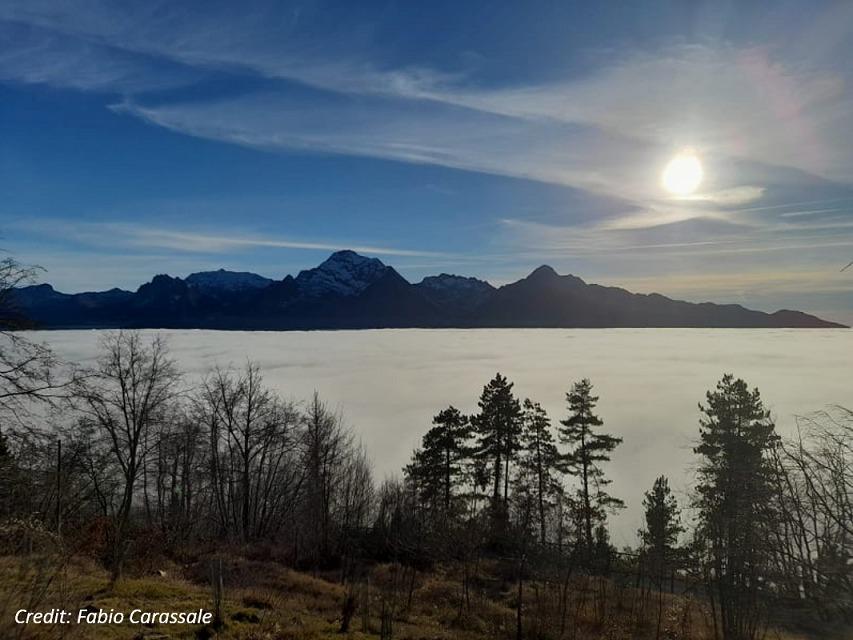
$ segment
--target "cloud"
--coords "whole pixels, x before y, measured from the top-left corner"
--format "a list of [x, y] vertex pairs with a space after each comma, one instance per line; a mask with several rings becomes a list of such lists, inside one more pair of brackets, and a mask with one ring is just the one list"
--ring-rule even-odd
[[139, 55], [117, 48], [74, 38], [58, 32], [21, 24], [0, 21], [0, 62], [0, 79], [28, 84], [39, 84], [90, 92], [135, 93], [179, 87], [198, 79], [203, 74], [172, 64], [160, 64], [156, 66]]
[[843, 76], [837, 70], [799, 69], [772, 55], [768, 47], [740, 48], [724, 44], [694, 45], [665, 48], [654, 52], [628, 52], [622, 60], [578, 80], [525, 87], [515, 87], [451, 95], [447, 99], [495, 112], [517, 116], [588, 124], [653, 143], [670, 147], [691, 146], [703, 153], [737, 157], [770, 164], [784, 164], [820, 175], [848, 180], [853, 178], [851, 157], [840, 139], [839, 119], [850, 121], [851, 96]]
[[356, 242], [338, 241], [304, 241], [265, 235], [247, 235], [244, 231], [222, 229], [214, 233], [186, 230], [160, 228], [126, 223], [112, 222], [83, 223], [59, 219], [41, 219], [37, 221], [14, 221], [6, 225], [11, 228], [33, 232], [45, 236], [59, 237], [89, 245], [110, 247], [127, 246], [139, 249], [165, 249], [187, 253], [203, 253], [214, 254], [235, 252], [255, 248], [262, 248], [331, 251], [346, 249], [369, 254], [414, 257], [439, 257], [448, 255], [441, 253], [371, 245], [363, 245]]
[[[725, 256], [741, 256], [732, 266], [746, 273], [762, 268], [765, 254], [788, 253], [786, 270], [780, 271], [776, 259], [773, 268], [781, 272], [797, 269], [804, 259], [815, 261], [828, 272], [846, 251], [853, 249], [853, 222], [842, 221], [835, 224], [805, 226], [788, 223], [774, 225], [744, 224], [725, 217], [688, 217], [658, 218], [655, 213], [649, 213], [647, 218], [642, 214], [584, 226], [547, 224], [515, 219], [503, 219], [504, 232], [501, 236], [501, 243], [522, 255], [539, 256], [540, 259], [582, 257], [626, 264], [640, 260], [656, 262], [666, 270], [675, 268], [670, 260], [677, 259], [677, 271], [682, 272], [690, 268], [713, 266], [713, 261]], [[632, 277], [630, 272], [619, 271], [623, 276]]]
[[740, 186], [713, 192], [692, 195], [683, 199], [688, 202], [706, 202], [726, 206], [740, 206], [760, 200], [766, 191], [766, 187], [750, 186]]
[[[478, 255], [504, 265], [522, 260], [584, 256], [582, 267], [601, 268], [603, 259], [624, 267], [631, 258], [675, 270], [710, 266], [712, 260], [730, 260], [744, 270], [760, 270], [772, 256], [779, 269], [804, 270], [836, 260], [851, 247], [850, 186], [853, 179], [853, 84], [848, 66], [853, 7], [832, 7], [815, 11], [810, 19], [781, 31], [753, 30], [748, 41], [735, 42], [700, 33], [690, 42], [677, 42], [658, 34], [628, 47], [614, 41], [602, 42], [600, 56], [585, 51], [584, 67], [555, 67], [535, 76], [478, 74], [478, 67], [442, 64], [443, 57], [421, 52], [400, 60], [399, 49], [382, 47], [370, 19], [329, 23], [322, 4], [251, 3], [247, 6], [155, 2], [132, 5], [89, 0], [11, 0], [0, 5], [0, 79], [102, 93], [115, 111], [182, 134], [273, 152], [340, 154], [438, 166], [559, 185], [612, 198], [612, 204], [603, 212], [581, 205], [554, 206], [546, 224], [518, 218], [520, 212], [496, 212], [494, 218], [504, 217], [488, 247], [477, 247]], [[254, 247], [331, 250], [352, 246], [349, 242], [231, 233], [227, 230], [146, 229], [141, 226], [78, 228], [70, 236], [92, 244], [107, 231], [126, 247], [200, 254], [238, 252]], [[706, 175], [701, 194], [685, 199], [666, 198], [660, 187], [660, 169], [683, 146], [692, 146], [702, 158]], [[448, 258], [415, 249], [355, 244], [356, 249], [379, 255]], [[249, 81], [217, 84], [216, 90], [191, 89], [219, 76]]]
[[[115, 105], [113, 109], [181, 133], [262, 149], [344, 154], [435, 165], [569, 186], [617, 197], [634, 197], [638, 195], [630, 178], [637, 168], [651, 165], [650, 150], [629, 139], [621, 139], [589, 127], [532, 122], [435, 102], [413, 104], [409, 101], [340, 97], [307, 105], [302, 99], [285, 92], [268, 92], [199, 103], [189, 102], [147, 107], [130, 101]], [[596, 157], [590, 157], [590, 149], [595, 149]]]
[[[528, 85], [483, 83], [472, 71], [450, 72], [422, 64], [384, 59], [357, 28], [317, 33], [319, 10], [310, 6], [300, 13], [265, 3], [240, 12], [226, 8], [198, 11], [164, 3], [122, 10], [109, 3], [76, 1], [66, 6], [48, 2], [7, 3], [0, 16], [85, 48], [87, 64], [56, 66], [57, 54], [33, 49], [12, 57], [22, 65], [18, 75], [98, 90], [121, 90], [128, 94], [125, 75], [151, 76], [154, 59], [199, 72], [218, 70], [298, 83], [351, 99], [327, 106], [316, 116], [310, 103], [292, 104], [285, 88], [222, 100], [148, 103], [134, 98], [123, 103], [122, 111], [180, 132], [268, 149], [294, 149], [373, 156], [408, 162], [423, 162], [527, 178], [637, 197], [651, 197], [657, 184], [655, 173], [673, 150], [687, 143], [724, 164], [729, 156], [767, 164], [782, 164], [836, 180], [853, 181], [853, 103], [845, 72], [819, 58], [804, 67], [800, 60], [790, 61], [774, 43], [743, 46], [711, 41], [616, 51], [582, 73]], [[732, 195], [743, 189], [743, 182], [718, 185], [718, 192]], [[103, 69], [99, 78], [88, 72], [96, 56]], [[299, 135], [295, 125], [308, 122], [311, 135]], [[359, 97], [367, 97], [369, 109], [359, 109]], [[331, 124], [328, 131], [317, 131], [320, 120]], [[139, 67], [133, 73], [123, 67], [131, 61]], [[490, 143], [496, 134], [507, 143]], [[471, 133], [457, 140], [460, 129]]]

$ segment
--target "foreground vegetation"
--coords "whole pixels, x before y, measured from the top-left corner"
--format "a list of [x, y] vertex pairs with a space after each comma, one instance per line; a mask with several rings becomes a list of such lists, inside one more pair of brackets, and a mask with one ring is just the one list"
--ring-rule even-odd
[[[470, 578], [474, 585], [465, 599], [460, 589], [462, 578], [460, 566], [439, 566], [427, 573], [414, 573], [397, 563], [374, 565], [359, 586], [341, 584], [336, 572], [321, 572], [318, 576], [292, 570], [265, 557], [252, 559], [231, 550], [222, 562], [227, 585], [221, 604], [221, 625], [117, 625], [5, 627], [0, 637], [31, 638], [218, 638], [287, 640], [323, 638], [482, 639], [517, 637], [518, 592], [513, 568], [496, 561], [484, 561]], [[525, 583], [522, 598], [525, 615], [524, 638], [571, 638], [575, 640], [656, 638], [708, 640], [714, 637], [708, 623], [708, 610], [695, 597], [655, 593], [606, 578], [578, 576], [571, 579], [565, 601], [563, 584], [532, 580]], [[215, 603], [208, 570], [213, 558], [200, 559], [182, 566], [161, 558], [161, 570], [142, 572], [111, 586], [108, 573], [91, 559], [76, 557], [65, 561], [42, 594], [46, 602], [72, 610], [129, 611], [137, 607], [146, 611], [213, 610]], [[5, 577], [0, 588], [0, 602], [17, 599], [47, 578], [45, 556], [0, 558], [0, 571]], [[768, 636], [777, 640], [800, 640], [808, 636], [776, 632]], [[351, 615], [346, 633], [341, 632], [346, 616]], [[659, 607], [662, 611], [661, 628], [657, 626]], [[4, 620], [11, 614], [0, 607]]]
[[[286, 400], [265, 385], [258, 366], [210, 370], [201, 380], [187, 380], [160, 338], [120, 332], [105, 334], [100, 357], [94, 368], [62, 367], [48, 350], [5, 330], [0, 351], [0, 532], [2, 633], [15, 637], [49, 630], [11, 625], [13, 609], [88, 606], [98, 609], [136, 606], [209, 607], [216, 617], [209, 629], [166, 629], [167, 633], [276, 638], [342, 633], [391, 637], [674, 638], [749, 640], [797, 631], [812, 637], [848, 636], [853, 617], [853, 413], [840, 408], [803, 421], [796, 441], [781, 439], [758, 391], [730, 374], [723, 377], [700, 406], [695, 486], [690, 502], [679, 506], [665, 476], [646, 492], [644, 522], [635, 548], [616, 550], [610, 542], [608, 518], [623, 502], [608, 492], [607, 463], [622, 439], [607, 433], [590, 380], [577, 380], [566, 392], [566, 413], [556, 427], [537, 401], [515, 397], [512, 383], [499, 373], [484, 386], [473, 416], [450, 406], [438, 412], [401, 476], [376, 485], [367, 453], [342, 418], [316, 394], [304, 401]], [[111, 625], [70, 630], [63, 626], [54, 632], [93, 635], [125, 632]]]

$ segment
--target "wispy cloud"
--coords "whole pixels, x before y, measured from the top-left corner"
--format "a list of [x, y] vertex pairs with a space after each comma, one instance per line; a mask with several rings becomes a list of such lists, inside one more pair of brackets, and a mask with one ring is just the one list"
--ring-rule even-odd
[[[182, 3], [115, 4], [99, 0], [11, 0], [0, 5], [0, 80], [107, 94], [113, 111], [182, 134], [266, 151], [348, 155], [439, 166], [558, 185], [609, 197], [615, 204], [603, 213], [555, 207], [545, 224], [514, 211], [496, 212], [493, 218], [505, 217], [476, 255], [502, 265], [517, 261], [583, 257], [590, 268], [639, 260], [676, 269], [705, 267], [714, 275], [713, 261], [730, 260], [744, 271], [761, 272], [771, 255], [782, 270], [817, 272], [849, 252], [853, 238], [853, 79], [847, 66], [853, 22], [853, 6], [840, 4], [813, 11], [810, 19], [779, 32], [755, 31], [748, 41], [732, 42], [710, 33], [687, 42], [651, 37], [640, 46], [610, 45], [585, 66], [535, 78], [478, 76], [476, 66], [443, 65], [421, 54], [402, 61], [380, 48], [369, 24], [330, 25], [311, 1], [297, 8], [273, 2], [195, 7]], [[94, 226], [65, 224], [58, 232], [89, 246], [109, 241], [140, 250], [223, 254], [263, 248], [323, 251], [350, 248], [377, 255], [465, 261], [468, 257], [340, 239], [275, 236], [223, 228], [193, 229], [106, 223]], [[668, 198], [660, 186], [660, 168], [684, 146], [692, 146], [704, 161], [706, 178], [700, 193], [681, 199]], [[170, 91], [203, 83], [212, 77], [251, 79], [233, 90]]]
[[279, 237], [274, 235], [248, 235], [239, 230], [220, 230], [214, 233], [199, 231], [164, 228], [112, 222], [78, 223], [60, 219], [41, 219], [37, 221], [12, 221], [8, 227], [25, 230], [45, 236], [59, 237], [88, 245], [106, 247], [126, 246], [140, 249], [161, 250], [165, 249], [187, 253], [223, 254], [257, 248], [273, 248], [301, 250], [330, 251], [349, 249], [359, 252], [378, 255], [416, 257], [441, 257], [449, 254], [409, 249], [361, 244], [353, 241], [305, 241]]
[[90, 92], [131, 94], [178, 87], [196, 81], [204, 75], [204, 71], [196, 71], [173, 64], [155, 66], [141, 56], [118, 46], [84, 40], [55, 31], [25, 24], [0, 21], [0, 66], [0, 80], [15, 81], [28, 84], [39, 84]]
[[[662, 46], [652, 50], [628, 50], [604, 57], [599, 66], [579, 76], [526, 85], [489, 86], [463, 72], [453, 73], [411, 63], [401, 66], [379, 59], [358, 35], [333, 32], [322, 45], [301, 27], [304, 17], [268, 6], [248, 12], [193, 12], [166, 4], [124, 11], [100, 1], [60, 8], [54, 3], [10, 2], [0, 16], [55, 35], [56, 42], [85, 48], [85, 65], [56, 65], [60, 44], [13, 51], [6, 77], [39, 78], [43, 81], [130, 94], [119, 110], [176, 131], [264, 149], [295, 149], [379, 157], [408, 162], [421, 162], [545, 181], [641, 199], [658, 196], [656, 173], [671, 151], [688, 143], [720, 164], [710, 167], [708, 200], [728, 205], [759, 197], [764, 185], [743, 184], [744, 177], [727, 175], [726, 158], [735, 157], [766, 164], [780, 164], [837, 180], [853, 181], [853, 99], [844, 73], [821, 58], [805, 65], [787, 60], [774, 45], [738, 47], [725, 42]], [[283, 88], [210, 101], [150, 102], [132, 96], [125, 76], [150, 75], [145, 55], [200, 72], [216, 69], [300, 83], [341, 97], [320, 108], [295, 102]], [[276, 37], [270, 37], [269, 21], [276, 20]], [[99, 75], [87, 73], [90, 67], [98, 67]], [[97, 55], [100, 65], [87, 62]]]

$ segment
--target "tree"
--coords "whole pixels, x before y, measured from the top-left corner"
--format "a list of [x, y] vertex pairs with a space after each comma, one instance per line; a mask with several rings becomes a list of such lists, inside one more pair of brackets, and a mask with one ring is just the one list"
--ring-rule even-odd
[[0, 486], [4, 487], [0, 495], [0, 520], [13, 514], [19, 505], [21, 487], [17, 462], [9, 446], [7, 437], [0, 429]]
[[469, 419], [454, 407], [450, 406], [442, 411], [433, 418], [433, 426], [422, 438], [422, 448], [415, 454], [414, 469], [418, 476], [420, 493], [423, 501], [428, 505], [439, 508], [445, 518], [451, 514], [454, 487], [458, 485], [463, 472], [462, 463], [467, 453], [466, 444], [471, 432]]
[[217, 369], [205, 379], [198, 404], [210, 431], [212, 473], [220, 524], [227, 533], [237, 535], [244, 542], [260, 537], [268, 532], [282, 502], [289, 499], [297, 481], [293, 476], [293, 459], [297, 446], [296, 426], [299, 420], [296, 409], [289, 404], [281, 402], [264, 384], [260, 368], [250, 361], [241, 373]]
[[757, 389], [750, 391], [744, 381], [727, 374], [718, 382], [715, 390], [706, 394], [707, 405], [700, 404], [700, 444], [693, 450], [702, 457], [698, 472], [698, 482], [695, 504], [699, 517], [699, 535], [704, 545], [708, 566], [705, 573], [709, 596], [714, 612], [715, 633], [725, 640], [746, 640], [758, 637], [761, 632], [763, 586], [771, 553], [771, 534], [774, 518], [769, 508], [773, 497], [774, 473], [770, 455], [778, 440], [773, 423]]
[[102, 437], [102, 442], [112, 461], [120, 470], [120, 484], [118, 502], [112, 513], [111, 549], [110, 568], [113, 582], [121, 577], [128, 539], [128, 530], [137, 483], [144, 469], [151, 444], [156, 441], [153, 432], [162, 422], [178, 392], [177, 386], [180, 376], [168, 353], [167, 345], [161, 337], [156, 336], [146, 343], [141, 333], [121, 331], [109, 334], [102, 340], [102, 354], [95, 369], [90, 372], [87, 379], [78, 385], [77, 391], [84, 417]]
[[[798, 419], [797, 439], [781, 443], [772, 451], [776, 478], [776, 497], [773, 505], [778, 521], [773, 533], [773, 546], [776, 580], [779, 584], [779, 604], [789, 610], [799, 610], [812, 618], [806, 623], [853, 620], [853, 494], [853, 411], [838, 406]], [[802, 608], [804, 599], [810, 606]]]
[[481, 412], [473, 417], [472, 421], [477, 437], [477, 441], [474, 455], [492, 468], [491, 479], [493, 485], [492, 498], [493, 516], [505, 515], [509, 491], [509, 472], [511, 460], [520, 447], [520, 437], [522, 425], [520, 404], [512, 392], [513, 384], [498, 372], [493, 379], [485, 386], [478, 403]]
[[520, 462], [524, 474], [532, 480], [538, 519], [540, 544], [546, 543], [546, 530], [547, 514], [551, 507], [556, 488], [555, 472], [559, 464], [559, 454], [551, 432], [551, 423], [547, 414], [540, 404], [525, 398], [524, 404], [523, 427], [521, 442], [524, 453]]
[[679, 534], [685, 530], [680, 521], [680, 513], [675, 496], [671, 492], [668, 480], [665, 476], [660, 476], [655, 481], [651, 490], [646, 492], [643, 503], [645, 510], [645, 528], [639, 532], [648, 555], [662, 572], [675, 554]]
[[658, 591], [658, 609], [656, 638], [660, 636], [660, 629], [663, 612], [663, 588], [667, 570], [671, 570], [677, 551], [678, 535], [684, 531], [680, 521], [680, 513], [677, 502], [670, 489], [668, 479], [664, 476], [660, 476], [655, 481], [651, 490], [646, 492], [643, 503], [645, 510], [645, 528], [640, 530], [640, 536], [643, 542], [645, 558], [649, 561], [650, 571], [657, 583]]
[[583, 542], [586, 550], [591, 553], [594, 547], [594, 525], [603, 522], [607, 510], [624, 506], [622, 501], [609, 495], [603, 488], [611, 482], [605, 476], [600, 464], [610, 460], [610, 454], [623, 440], [610, 434], [597, 433], [595, 429], [603, 425], [603, 421], [593, 412], [599, 398], [592, 395], [592, 384], [587, 378], [573, 384], [566, 396], [570, 415], [561, 422], [559, 433], [561, 442], [569, 446], [569, 450], [561, 457], [564, 470], [580, 479], [579, 499], [583, 524]]
[[22, 336], [15, 330], [28, 327], [29, 323], [16, 307], [14, 297], [14, 289], [33, 280], [39, 269], [22, 265], [12, 258], [0, 259], [0, 420], [26, 426], [34, 405], [52, 405], [69, 397], [71, 388], [78, 380], [76, 372], [66, 370], [63, 364], [47, 346], [35, 343]]
[[345, 429], [340, 416], [331, 411], [315, 391], [308, 404], [302, 438], [302, 456], [305, 479], [304, 501], [306, 521], [306, 533], [313, 538], [312, 548], [308, 548], [315, 566], [321, 561], [330, 559], [336, 501], [344, 477], [342, 473], [353, 450], [352, 435]]
[[181, 408], [168, 416], [156, 439], [148, 466], [153, 468], [151, 473], [154, 477], [154, 508], [148, 511], [170, 545], [186, 542], [193, 531], [197, 531], [209, 505], [207, 489], [210, 485], [206, 482], [210, 467], [203, 422], [198, 421]]

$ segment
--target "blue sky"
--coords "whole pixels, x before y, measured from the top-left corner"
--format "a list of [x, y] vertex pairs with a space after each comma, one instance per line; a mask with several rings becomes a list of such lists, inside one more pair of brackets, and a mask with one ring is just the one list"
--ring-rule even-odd
[[[628, 9], [615, 3], [477, 2], [138, 2], [7, 0], [0, 5], [0, 228], [2, 249], [47, 269], [44, 278], [65, 292], [120, 287], [133, 289], [159, 271], [182, 276], [197, 270], [224, 267], [279, 277], [314, 265], [336, 248], [354, 248], [392, 264], [411, 280], [442, 270], [501, 282], [518, 279], [543, 262], [592, 281], [694, 300], [733, 301], [764, 309], [798, 308], [853, 322], [853, 270], [840, 271], [853, 257], [853, 85], [848, 61], [853, 55], [853, 5], [794, 2], [633, 3]], [[690, 198], [675, 197], [662, 189], [660, 175], [668, 160], [688, 147], [702, 160], [706, 179]]]

